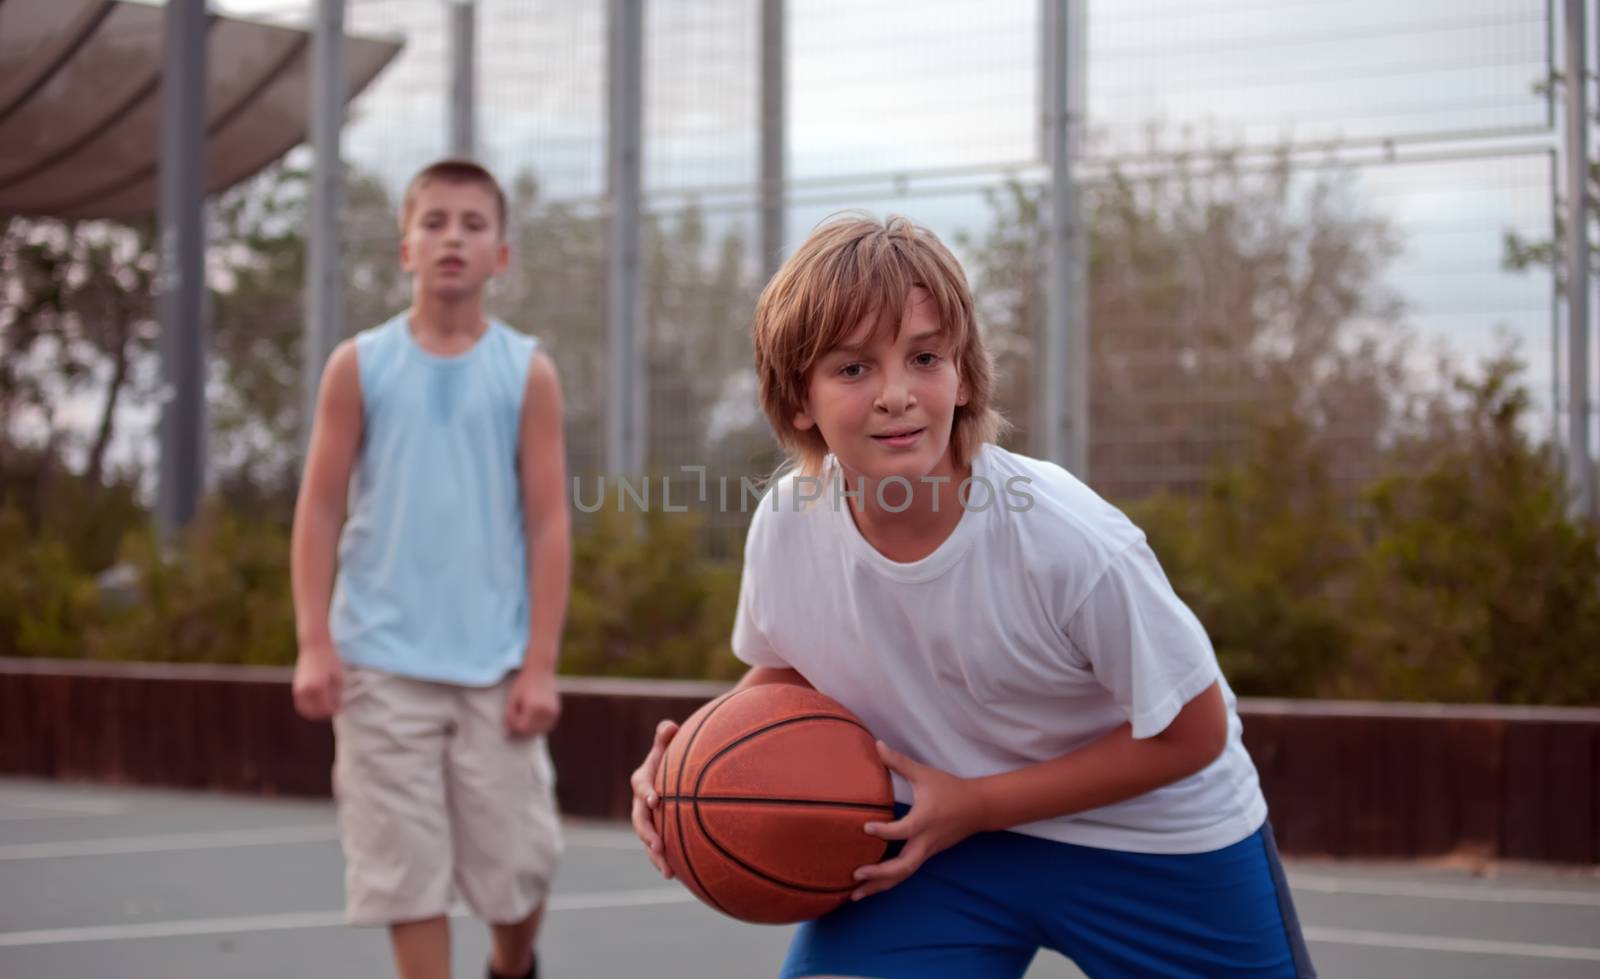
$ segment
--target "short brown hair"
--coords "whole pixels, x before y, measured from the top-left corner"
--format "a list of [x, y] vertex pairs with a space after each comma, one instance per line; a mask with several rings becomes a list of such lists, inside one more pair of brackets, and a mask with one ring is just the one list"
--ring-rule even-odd
[[955, 352], [955, 365], [967, 394], [967, 404], [956, 406], [951, 441], [955, 464], [967, 465], [981, 444], [998, 439], [1008, 426], [993, 405], [993, 364], [976, 323], [972, 296], [960, 263], [932, 232], [899, 215], [881, 221], [851, 214], [819, 225], [769, 282], [759, 299], [754, 322], [754, 342], [761, 406], [777, 438], [802, 473], [817, 474], [828, 449], [818, 429], [797, 430], [793, 419], [802, 409], [814, 363], [848, 338], [866, 316], [875, 316], [879, 328], [899, 328], [911, 290], [918, 286], [927, 292]]
[[434, 162], [417, 173], [411, 180], [406, 189], [400, 214], [400, 228], [403, 235], [407, 230], [414, 211], [417, 195], [428, 184], [435, 181], [453, 184], [476, 184], [491, 192], [495, 200], [498, 232], [501, 238], [505, 238], [507, 207], [506, 198], [500, 185], [493, 175], [483, 166], [471, 160], [459, 158], [451, 158]]

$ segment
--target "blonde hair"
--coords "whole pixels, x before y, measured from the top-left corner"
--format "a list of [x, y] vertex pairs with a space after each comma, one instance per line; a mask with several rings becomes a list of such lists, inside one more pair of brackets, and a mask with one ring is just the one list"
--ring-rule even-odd
[[506, 232], [507, 204], [504, 192], [495, 177], [483, 166], [471, 160], [454, 158], [436, 161], [417, 173], [410, 181], [405, 191], [399, 218], [400, 230], [403, 235], [408, 230], [420, 191], [431, 182], [461, 185], [477, 185], [490, 192], [496, 203], [497, 229], [500, 238], [504, 240]]
[[922, 287], [932, 303], [952, 348], [957, 372], [967, 395], [966, 404], [956, 406], [950, 444], [955, 465], [966, 466], [983, 443], [998, 440], [1008, 425], [993, 405], [993, 364], [975, 321], [973, 300], [960, 264], [932, 232], [903, 217], [893, 216], [882, 222], [864, 216], [850, 215], [830, 220], [817, 227], [774, 276], [760, 295], [754, 321], [754, 348], [762, 410], [794, 466], [803, 474], [818, 474], [829, 448], [817, 428], [796, 429], [794, 415], [803, 410], [811, 369], [819, 359], [846, 340], [866, 317], [874, 316], [878, 329], [899, 329], [912, 288]]

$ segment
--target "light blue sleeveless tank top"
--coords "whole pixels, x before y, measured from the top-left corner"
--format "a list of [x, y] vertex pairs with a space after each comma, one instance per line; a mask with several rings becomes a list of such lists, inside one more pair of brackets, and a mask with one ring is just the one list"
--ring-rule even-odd
[[491, 685], [521, 664], [529, 633], [528, 577], [517, 457], [521, 410], [528, 371], [537, 341], [494, 320], [469, 351], [451, 358], [425, 352], [412, 336], [404, 313], [355, 337], [365, 421], [363, 439], [351, 482], [348, 514], [338, 547], [339, 564], [330, 613], [331, 635], [345, 662], [417, 678], [475, 686]]

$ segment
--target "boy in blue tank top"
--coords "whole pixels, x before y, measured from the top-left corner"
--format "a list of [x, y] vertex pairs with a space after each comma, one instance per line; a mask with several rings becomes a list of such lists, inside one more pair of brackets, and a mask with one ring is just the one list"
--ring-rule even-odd
[[[849, 218], [819, 226], [775, 275], [758, 301], [753, 335], [762, 409], [794, 465], [757, 508], [749, 532], [731, 646], [751, 668], [739, 686], [778, 682], [810, 685], [852, 710], [879, 739], [880, 758], [894, 774], [897, 816], [862, 828], [890, 845], [883, 861], [857, 869], [851, 901], [799, 929], [779, 975], [939, 979], [1019, 979], [1041, 946], [1058, 950], [1094, 979], [1305, 979], [1315, 975], [1279, 861], [1255, 769], [1242, 743], [1236, 703], [1201, 623], [1171, 589], [1141, 530], [1062, 467], [1002, 449], [993, 374], [962, 267], [936, 237], [906, 220]], [[633, 824], [656, 868], [671, 877], [653, 822], [655, 772], [677, 726], [665, 721], [633, 779]]]
[[447, 979], [450, 973], [448, 912], [458, 894], [491, 928], [490, 979], [537, 979], [535, 941], [562, 845], [546, 736], [558, 719], [556, 660], [570, 583], [570, 527], [566, 496], [561, 394], [554, 366], [535, 341], [484, 315], [484, 286], [508, 264], [504, 193], [488, 171], [469, 161], [445, 160], [422, 170], [403, 198], [400, 259], [412, 279], [412, 308], [338, 346], [323, 376], [293, 528], [292, 578], [299, 646], [293, 682], [295, 708], [308, 719], [333, 719], [336, 742], [334, 789], [346, 865], [346, 912], [352, 924], [387, 926], [401, 979]]

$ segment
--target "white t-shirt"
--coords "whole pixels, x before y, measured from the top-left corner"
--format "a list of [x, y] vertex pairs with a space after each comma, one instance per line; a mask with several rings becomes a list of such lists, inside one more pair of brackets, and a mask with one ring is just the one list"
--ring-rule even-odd
[[[831, 459], [821, 480], [787, 475], [763, 499], [749, 531], [732, 649], [750, 665], [791, 668], [858, 716], [877, 737], [915, 759], [960, 777], [985, 777], [1061, 756], [1130, 721], [1135, 739], [1161, 733], [1187, 702], [1219, 680], [1229, 715], [1229, 743], [1219, 759], [1192, 776], [1121, 803], [1014, 828], [1017, 832], [1080, 845], [1149, 853], [1206, 852], [1240, 841], [1260, 827], [1267, 812], [1254, 767], [1242, 744], [1235, 697], [1222, 677], [1204, 627], [1173, 591], [1139, 528], [1063, 468], [986, 444], [974, 458], [971, 494], [956, 529], [932, 554], [912, 563], [895, 563], [866, 542], [850, 514], [838, 468]], [[890, 484], [882, 491], [887, 506], [901, 505], [905, 487]], [[896, 799], [911, 803], [909, 785], [895, 776]]]

